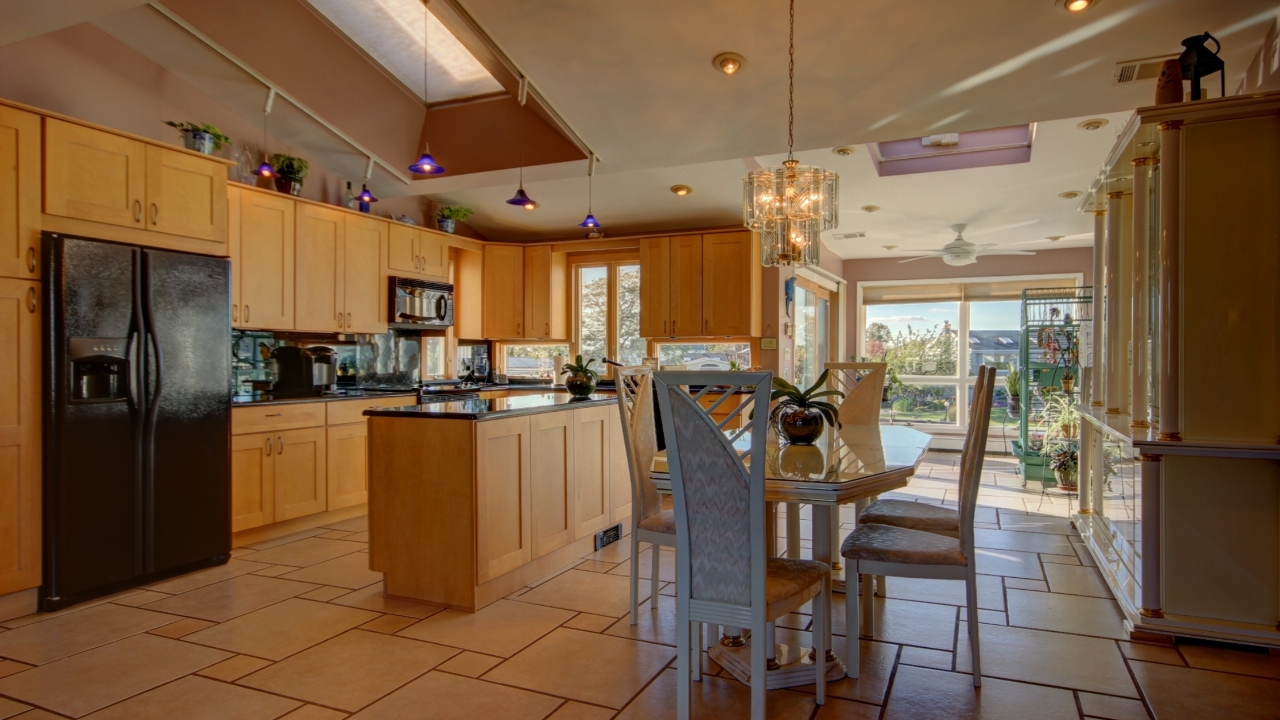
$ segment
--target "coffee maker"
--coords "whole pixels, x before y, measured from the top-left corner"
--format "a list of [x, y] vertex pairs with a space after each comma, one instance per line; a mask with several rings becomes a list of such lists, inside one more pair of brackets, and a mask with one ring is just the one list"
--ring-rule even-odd
[[336, 354], [332, 347], [322, 346], [303, 348], [295, 346], [280, 346], [273, 350], [271, 356], [274, 367], [273, 375], [276, 379], [272, 389], [273, 394], [280, 396], [304, 397], [320, 395], [333, 391], [336, 380]]

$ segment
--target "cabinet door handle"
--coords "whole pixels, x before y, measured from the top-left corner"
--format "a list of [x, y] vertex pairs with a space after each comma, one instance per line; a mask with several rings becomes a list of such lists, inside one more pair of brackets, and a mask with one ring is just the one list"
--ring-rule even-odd
[[276, 443], [277, 441], [277, 450], [276, 455], [282, 455], [283, 453], [284, 445], [281, 437], [277, 436]]
[[516, 335], [519, 337], [523, 337], [522, 324], [518, 322], [516, 326]]
[[250, 320], [250, 307], [247, 303], [244, 307], [245, 312], [244, 313], [245, 322], [248, 323]]
[[352, 317], [351, 313], [347, 313], [346, 318], [346, 328], [349, 329], [352, 327]]
[[151, 204], [152, 216], [151, 222], [154, 226], [158, 224], [159, 211], [158, 204], [153, 203]]
[[233, 323], [238, 321], [238, 305], [233, 303], [232, 310], [232, 314], [231, 312]]
[[284, 413], [276, 413], [272, 414], [268, 414], [263, 417], [282, 417]]
[[30, 287], [28, 290], [28, 308], [30, 313], [35, 313], [37, 308], [37, 293], [35, 287]]
[[549, 328], [549, 323], [544, 323], [544, 336], [548, 339], [550, 335]]
[[28, 250], [28, 267], [29, 271], [35, 273], [37, 266], [37, 252], [35, 247], [31, 246]]
[[338, 327], [341, 328], [343, 327], [343, 313], [339, 312], [337, 315]]
[[266, 441], [266, 456], [272, 456], [272, 441], [269, 436]]
[[704, 334], [705, 336], [708, 331], [708, 325], [709, 321], [705, 319], [704, 320]]
[[415, 255], [414, 262], [415, 260], [415, 270], [419, 270], [421, 269], [420, 264], [420, 257]]
[[136, 223], [142, 223], [142, 204], [140, 200], [134, 199], [134, 219]]

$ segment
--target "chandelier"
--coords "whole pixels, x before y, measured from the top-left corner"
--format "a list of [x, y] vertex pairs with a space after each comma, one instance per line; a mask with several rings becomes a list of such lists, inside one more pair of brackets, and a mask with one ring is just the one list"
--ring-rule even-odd
[[786, 266], [816, 266], [820, 261], [821, 231], [838, 227], [838, 175], [819, 167], [801, 165], [793, 158], [794, 130], [794, 0], [790, 1], [788, 156], [781, 166], [750, 171], [744, 180], [744, 198], [743, 213], [745, 226], [760, 233], [762, 249], [762, 264], [767, 267]]

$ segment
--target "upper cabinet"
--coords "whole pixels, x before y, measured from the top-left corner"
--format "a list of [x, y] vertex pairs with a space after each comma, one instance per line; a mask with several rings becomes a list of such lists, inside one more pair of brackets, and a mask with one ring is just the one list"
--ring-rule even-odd
[[225, 167], [194, 155], [156, 146], [146, 146], [146, 158], [147, 228], [161, 232], [216, 242], [225, 241], [227, 230], [227, 191]]
[[344, 332], [378, 334], [387, 332], [388, 294], [381, 270], [381, 250], [386, 244], [390, 227], [389, 222], [366, 215], [347, 214], [342, 256], [343, 268], [343, 302], [345, 310]]
[[761, 333], [761, 287], [762, 273], [755, 236], [748, 232], [651, 238], [641, 240], [640, 254], [641, 272], [641, 336], [650, 337], [757, 336]]
[[506, 245], [485, 245], [484, 250], [483, 287], [483, 334], [486, 338], [499, 339], [524, 338], [524, 251], [522, 247]]
[[233, 186], [230, 191], [230, 222], [229, 241], [232, 264], [232, 320], [235, 327], [274, 330], [294, 330], [295, 224], [295, 204], [291, 198], [275, 193]]
[[444, 282], [448, 276], [449, 247], [446, 241], [434, 232], [417, 228], [399, 223], [390, 223], [387, 247], [387, 267], [389, 276], [418, 276]]
[[34, 114], [0, 105], [0, 277], [30, 279], [39, 278], [40, 164], [40, 117]]
[[295, 207], [295, 329], [300, 331], [377, 334], [386, 332], [387, 326], [381, 255], [381, 249], [386, 243], [389, 231], [388, 222], [308, 202], [296, 202]]
[[485, 245], [484, 250], [483, 291], [483, 336], [490, 339], [564, 339], [568, 337], [567, 294], [567, 257], [565, 253], [552, 252], [551, 246], [522, 247], [507, 245]]

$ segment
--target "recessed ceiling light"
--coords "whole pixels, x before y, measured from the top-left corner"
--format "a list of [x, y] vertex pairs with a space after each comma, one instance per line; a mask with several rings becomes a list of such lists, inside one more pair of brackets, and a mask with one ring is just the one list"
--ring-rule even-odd
[[860, 209], [865, 212], [869, 213], [873, 213], [879, 211], [882, 207], [875, 205], [863, 205]]
[[1099, 118], [1095, 118], [1080, 122], [1077, 127], [1083, 130], [1090, 131], [1099, 129], [1107, 125], [1109, 121], [1107, 119]]
[[678, 196], [685, 196], [691, 193], [692, 189], [689, 185], [678, 184], [671, 186], [670, 191]]
[[839, 146], [832, 148], [832, 152], [837, 155], [842, 157], [849, 156], [855, 153], [856, 147], [845, 145], [843, 146]]
[[1080, 196], [1082, 194], [1078, 191], [1073, 191], [1066, 191], [1059, 194], [1059, 197], [1065, 199], [1074, 199]]
[[1062, 10], [1071, 13], [1078, 13], [1090, 8], [1098, 4], [1099, 0], [1059, 0], [1058, 5]]
[[713, 59], [713, 66], [727, 75], [733, 75], [741, 68], [745, 61], [742, 55], [731, 52], [726, 52], [718, 55]]

